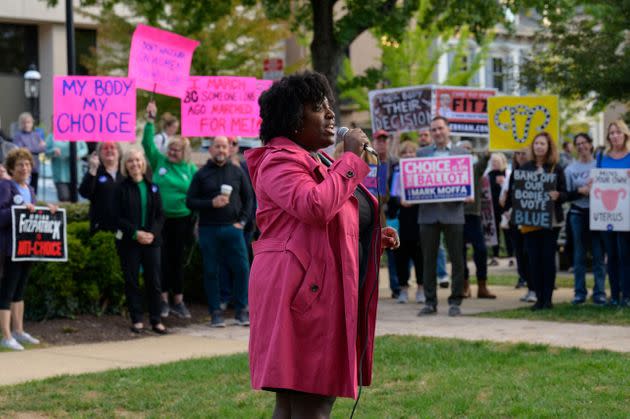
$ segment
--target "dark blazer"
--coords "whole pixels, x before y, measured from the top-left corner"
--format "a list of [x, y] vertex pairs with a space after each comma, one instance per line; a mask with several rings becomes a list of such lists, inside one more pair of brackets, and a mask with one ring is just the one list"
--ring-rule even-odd
[[131, 178], [125, 178], [118, 186], [116, 190], [115, 199], [114, 214], [117, 220], [117, 239], [127, 243], [136, 242], [138, 241], [133, 237], [138, 230], [148, 231], [154, 235], [154, 241], [150, 246], [157, 247], [161, 245], [161, 232], [164, 221], [164, 217], [161, 198], [158, 187], [149, 181], [145, 176], [145, 181], [148, 189], [147, 200], [147, 214], [144, 225], [141, 225], [141, 206], [140, 191], [138, 186]]
[[[564, 170], [557, 164], [553, 166], [547, 164], [542, 167], [546, 173], [552, 173], [556, 174], [556, 188], [555, 190], [559, 192], [559, 197], [554, 203], [554, 210], [555, 220], [559, 223], [564, 221], [564, 212], [562, 206], [563, 203], [567, 201], [569, 197], [566, 186], [566, 179], [564, 175]], [[506, 198], [505, 210], [512, 208], [513, 184], [513, 171], [509, 180], [508, 192]], [[529, 161], [517, 170], [537, 171], [537, 167], [534, 161]]]
[[[10, 255], [12, 250], [12, 216], [11, 207], [16, 204], [13, 197], [20, 194], [15, 184], [11, 180], [0, 179], [0, 255]], [[33, 188], [29, 186], [29, 189], [31, 193], [31, 199], [34, 204], [36, 201], [36, 197]]]
[[123, 180], [123, 176], [118, 171], [114, 180], [101, 164], [97, 170], [96, 176], [92, 176], [89, 172], [86, 173], [79, 188], [79, 194], [90, 201], [89, 220], [90, 218], [90, 230], [92, 234], [98, 231], [108, 231], [115, 232], [117, 228], [117, 221], [114, 215], [114, 204], [115, 194], [118, 184]]

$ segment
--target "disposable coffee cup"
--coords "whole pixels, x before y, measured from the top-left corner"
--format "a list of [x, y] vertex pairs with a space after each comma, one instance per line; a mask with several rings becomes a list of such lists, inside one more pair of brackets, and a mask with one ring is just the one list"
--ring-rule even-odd
[[222, 184], [221, 187], [221, 194], [226, 196], [228, 197], [230, 196], [233, 189], [234, 188], [230, 185], [226, 184]]

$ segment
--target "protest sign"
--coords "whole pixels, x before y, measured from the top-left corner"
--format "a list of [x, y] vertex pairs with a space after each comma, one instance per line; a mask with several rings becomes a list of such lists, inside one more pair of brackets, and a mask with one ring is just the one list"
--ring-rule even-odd
[[429, 128], [431, 120], [431, 91], [430, 86], [415, 86], [411, 87], [399, 88], [369, 91], [369, 100], [373, 133], [381, 129], [390, 133], [410, 131], [414, 131]]
[[498, 233], [496, 225], [494, 210], [491, 192], [489, 176], [483, 176], [481, 179], [481, 189], [480, 193], [481, 205], [481, 219], [485, 242], [486, 246], [494, 246], [498, 245]]
[[400, 159], [400, 172], [401, 186], [405, 201], [409, 203], [427, 203], [457, 201], [462, 201], [467, 198], [474, 198], [473, 181], [473, 171], [472, 156], [468, 155], [461, 156], [427, 157]]
[[557, 96], [532, 96], [524, 97], [502, 96], [488, 97], [488, 119], [490, 139], [489, 144], [489, 150], [518, 150], [530, 145], [536, 135], [543, 131], [549, 132], [555, 141], [559, 141], [559, 108]]
[[53, 215], [47, 207], [35, 207], [35, 212], [31, 213], [25, 206], [12, 206], [12, 235], [13, 239], [12, 254], [12, 261], [38, 261], [61, 262], [67, 261], [66, 213], [64, 209], [60, 208]]
[[187, 80], [189, 76], [192, 58], [195, 49], [199, 45], [198, 41], [189, 39], [177, 34], [142, 24], [138, 24], [132, 37], [128, 68], [128, 76], [136, 80], [136, 86], [142, 89], [180, 98], [184, 96], [187, 86]]
[[387, 190], [386, 191], [388, 172], [387, 174], [388, 164], [386, 163], [381, 163], [380, 167], [375, 164], [369, 164], [370, 171], [362, 183], [369, 190], [372, 195], [377, 196], [380, 194], [380, 196], [386, 196]]
[[628, 177], [626, 169], [593, 169], [590, 174], [593, 181], [590, 196], [590, 229], [604, 231], [630, 231], [630, 178]]
[[189, 77], [189, 82], [184, 99], [181, 101], [182, 135], [194, 137], [206, 137], [222, 135], [233, 136], [258, 137], [261, 120], [259, 114], [258, 98], [263, 91], [270, 87], [272, 80], [258, 80], [252, 77], [210, 76]]
[[84, 76], [55, 76], [53, 81], [54, 99], [53, 133], [56, 140], [82, 141], [136, 141], [136, 91], [133, 79], [118, 77]]
[[496, 89], [484, 89], [457, 87], [438, 86], [434, 89], [433, 98], [433, 108], [432, 117], [441, 116], [448, 119], [450, 131], [452, 135], [475, 137], [488, 136], [488, 124], [487, 101], [488, 98], [496, 95]]
[[541, 173], [532, 171], [516, 170], [513, 173], [513, 206], [512, 219], [516, 225], [521, 225], [548, 228], [552, 228], [552, 220], [553, 202], [548, 192], [556, 189], [556, 174], [552, 173]]

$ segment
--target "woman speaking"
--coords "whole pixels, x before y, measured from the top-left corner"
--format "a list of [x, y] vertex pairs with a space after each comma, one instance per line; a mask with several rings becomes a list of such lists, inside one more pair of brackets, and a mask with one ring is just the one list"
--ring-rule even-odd
[[352, 129], [344, 137], [344, 153], [335, 163], [317, 151], [335, 143], [335, 117], [331, 106], [332, 94], [326, 78], [319, 73], [307, 72], [282, 78], [259, 98], [261, 120], [260, 137], [264, 146], [245, 153], [258, 203], [257, 220], [261, 233], [260, 239], [253, 244], [254, 256], [249, 285], [250, 305], [250, 368], [253, 388], [277, 392], [274, 418], [307, 417], [329, 417], [336, 397], [357, 397], [358, 384], [370, 385], [378, 288], [377, 275], [382, 247], [397, 248], [399, 241], [395, 230], [387, 228], [380, 231], [378, 201], [360, 184], [371, 169], [360, 157], [368, 138], [360, 129]]

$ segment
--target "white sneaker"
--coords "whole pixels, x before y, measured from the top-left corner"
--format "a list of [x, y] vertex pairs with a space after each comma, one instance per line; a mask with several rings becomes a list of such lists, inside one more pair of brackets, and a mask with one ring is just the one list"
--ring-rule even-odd
[[536, 295], [534, 291], [528, 291], [524, 298], [525, 298], [524, 301], [528, 302], [533, 303], [537, 302], [537, 298]]
[[423, 290], [417, 290], [415, 299], [416, 303], [422, 304], [426, 302], [426, 298]]
[[24, 347], [13, 338], [9, 339], [5, 339], [3, 338], [0, 342], [0, 347], [1, 347], [13, 350], [20, 351], [24, 350]]
[[438, 277], [438, 285], [442, 288], [448, 288], [450, 279], [449, 275], [448, 274], [441, 277]]
[[31, 344], [35, 345], [40, 344], [40, 341], [29, 334], [25, 332], [23, 332], [19, 334], [14, 332], [13, 335], [12, 333], [14, 339], [23, 344]]
[[397, 301], [400, 304], [404, 304], [408, 302], [408, 291], [405, 289], [401, 289], [398, 296]]

